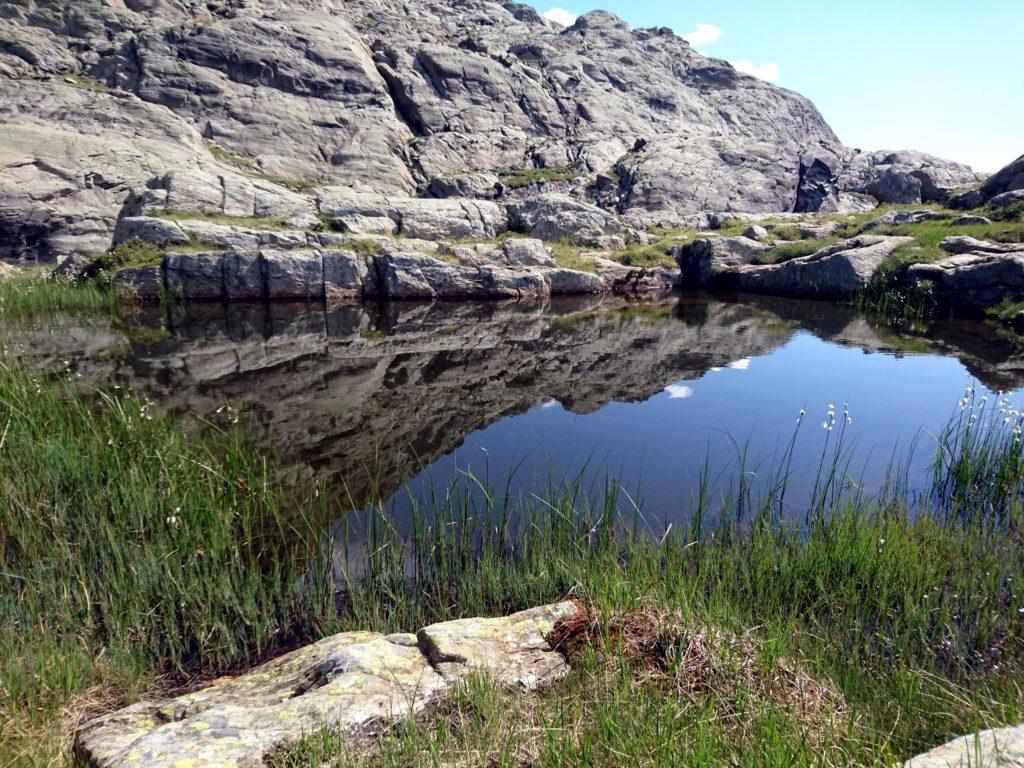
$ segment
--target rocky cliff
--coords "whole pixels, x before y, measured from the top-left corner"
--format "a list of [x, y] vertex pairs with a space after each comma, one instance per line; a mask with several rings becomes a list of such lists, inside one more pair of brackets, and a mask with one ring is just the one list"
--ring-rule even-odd
[[704, 57], [668, 29], [632, 29], [610, 13], [591, 12], [566, 29], [544, 20], [530, 7], [507, 1], [474, 0], [2, 0], [0, 15], [0, 258], [47, 259], [75, 250], [93, 254], [109, 246], [117, 220], [156, 208], [242, 216], [283, 216], [316, 211], [325, 186], [408, 197], [513, 198], [531, 195], [541, 182], [620, 215], [633, 227], [690, 222], [700, 213], [839, 210], [882, 202], [917, 202], [978, 181], [969, 168], [911, 152], [869, 154], [845, 148], [807, 98], [738, 72], [725, 62]]

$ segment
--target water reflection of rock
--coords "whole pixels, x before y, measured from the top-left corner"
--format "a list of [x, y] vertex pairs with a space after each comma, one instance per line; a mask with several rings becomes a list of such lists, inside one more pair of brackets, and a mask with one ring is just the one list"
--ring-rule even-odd
[[278, 455], [294, 474], [315, 470], [347, 488], [359, 505], [374, 491], [387, 497], [424, 465], [456, 449], [471, 432], [554, 398], [575, 413], [593, 412], [612, 401], [643, 401], [680, 379], [691, 379], [736, 360], [769, 353], [802, 328], [834, 342], [876, 351], [926, 347], [967, 358], [974, 373], [988, 385], [1007, 390], [1024, 382], [1024, 363], [961, 326], [949, 325], [935, 340], [908, 340], [871, 323], [844, 306], [773, 300], [727, 302], [692, 297], [661, 305], [569, 300], [539, 304], [404, 304], [337, 307], [327, 312], [311, 305], [197, 305], [165, 314], [156, 308], [114, 324], [90, 324], [31, 331], [16, 341], [49, 364], [72, 363], [86, 384], [102, 385], [114, 379], [145, 389], [154, 400], [181, 411], [208, 416], [226, 402], [247, 412], [258, 444]]

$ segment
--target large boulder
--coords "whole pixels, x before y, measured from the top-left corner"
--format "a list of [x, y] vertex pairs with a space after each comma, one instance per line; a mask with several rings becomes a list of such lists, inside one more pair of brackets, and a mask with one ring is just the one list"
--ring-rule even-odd
[[1003, 244], [987, 243], [964, 237], [946, 238], [942, 245], [943, 249], [955, 254], [934, 262], [912, 265], [907, 272], [911, 279], [930, 282], [937, 297], [959, 310], [978, 311], [997, 305], [1005, 299], [1018, 300], [1024, 298], [1024, 244]]
[[125, 217], [118, 222], [114, 234], [114, 244], [138, 240], [162, 246], [188, 244], [189, 236], [174, 222], [158, 218], [146, 217]]
[[809, 163], [800, 165], [799, 180], [797, 188], [796, 202], [793, 210], [799, 213], [830, 212], [836, 212], [840, 210], [838, 179], [832, 168], [822, 158], [815, 158]]
[[633, 295], [667, 292], [681, 288], [680, 269], [664, 266], [638, 267], [625, 265], [602, 257], [593, 257], [592, 260], [598, 277], [603, 281], [606, 290], [616, 294]]
[[169, 252], [164, 258], [163, 266], [165, 284], [169, 295], [174, 298], [197, 300], [219, 300], [225, 297], [223, 265], [223, 252], [179, 253]]
[[884, 204], [915, 204], [923, 202], [921, 180], [908, 173], [896, 169], [888, 168], [877, 174], [868, 184], [865, 189], [871, 195]]
[[266, 295], [272, 300], [290, 299], [311, 300], [322, 299], [324, 295], [323, 262], [321, 252], [312, 250], [300, 251], [290, 251], [265, 249], [260, 252], [266, 284]]
[[491, 201], [458, 199], [426, 199], [357, 193], [344, 188], [329, 188], [320, 191], [319, 206], [322, 215], [335, 222], [342, 228], [350, 232], [392, 234], [428, 240], [454, 240], [472, 238], [493, 238], [507, 230], [507, 220], [502, 207]]
[[468, 266], [452, 263], [418, 253], [400, 253], [375, 257], [375, 267], [378, 278], [378, 290], [382, 296], [394, 299], [519, 298], [542, 297], [548, 293], [547, 283], [537, 271], [512, 270], [494, 265]]
[[971, 253], [1003, 254], [1017, 252], [1024, 248], [1024, 244], [1016, 243], [1002, 243], [983, 241], [968, 235], [952, 235], [944, 238], [940, 244], [940, 248], [945, 252], [956, 255]]
[[704, 287], [710, 283], [714, 274], [726, 268], [754, 263], [759, 255], [771, 250], [771, 245], [746, 236], [728, 238], [724, 237], [704, 238], [674, 246], [671, 253], [680, 267], [682, 284], [686, 287]]
[[1024, 204], [1024, 190], [1011, 190], [995, 196], [988, 200], [988, 205], [993, 208], [1008, 208], [1015, 205]]
[[541, 240], [525, 238], [509, 238], [502, 243], [501, 250], [505, 261], [511, 266], [555, 266], [555, 261], [551, 251]]
[[881, 202], [911, 204], [946, 201], [953, 191], [972, 186], [983, 178], [966, 165], [944, 160], [916, 151], [892, 151], [862, 152], [858, 150], [843, 156], [839, 182], [840, 191], [871, 195]]
[[913, 237], [887, 237], [863, 235], [825, 248], [811, 255], [793, 259], [779, 264], [763, 265], [744, 265], [728, 268], [714, 275], [714, 284], [745, 292], [781, 295], [798, 298], [833, 299], [847, 297], [867, 287], [878, 269], [901, 245], [913, 242]]
[[373, 292], [367, 288], [375, 279], [375, 275], [371, 276], [369, 259], [350, 250], [341, 250], [325, 249], [322, 253], [324, 296], [328, 302], [343, 300], [356, 300], [361, 298], [365, 292]]
[[349, 632], [335, 635], [280, 657], [234, 679], [171, 699], [144, 701], [87, 722], [75, 734], [76, 753], [90, 766], [109, 768], [181, 768], [185, 766], [260, 766], [270, 751], [326, 728], [354, 741], [415, 716], [454, 693], [454, 685], [472, 671], [485, 674], [505, 685], [531, 691], [555, 683], [569, 671], [564, 658], [548, 643], [557, 624], [582, 613], [575, 603], [561, 602], [498, 618], [471, 618], [435, 624], [420, 630], [419, 635]]
[[566, 195], [557, 193], [546, 193], [508, 204], [509, 228], [545, 241], [569, 241], [578, 245], [600, 245], [606, 236], [620, 236], [624, 228], [615, 216], [593, 205], [576, 200]]
[[981, 185], [979, 191], [987, 201], [1005, 193], [1017, 190], [1024, 190], [1024, 154], [992, 176]]
[[501, 187], [499, 178], [496, 174], [484, 172], [470, 172], [443, 175], [433, 178], [427, 186], [427, 194], [432, 197], [445, 198], [464, 198], [487, 199], [496, 197]]

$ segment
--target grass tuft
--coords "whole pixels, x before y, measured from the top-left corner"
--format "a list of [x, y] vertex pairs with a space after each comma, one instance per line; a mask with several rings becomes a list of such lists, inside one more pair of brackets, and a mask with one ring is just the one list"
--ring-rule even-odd
[[580, 175], [570, 167], [560, 167], [556, 168], [508, 169], [498, 172], [503, 184], [510, 189], [521, 189], [534, 185], [575, 180]]

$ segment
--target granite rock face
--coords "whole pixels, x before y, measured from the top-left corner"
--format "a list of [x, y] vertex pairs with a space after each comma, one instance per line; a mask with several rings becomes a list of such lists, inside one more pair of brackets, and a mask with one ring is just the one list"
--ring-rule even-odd
[[[492, 236], [503, 228], [504, 210], [493, 205], [532, 196], [538, 189], [515, 190], [500, 180], [511, 170], [558, 171], [557, 192], [623, 216], [630, 226], [683, 223], [710, 211], [759, 212], [842, 210], [865, 204], [852, 193], [917, 202], [978, 181], [970, 169], [913, 152], [864, 154], [843, 147], [810, 101], [699, 54], [668, 29], [632, 29], [612, 14], [595, 10], [565, 29], [543, 19], [529, 6], [494, 0], [462, 0], [456, 4], [413, 0], [256, 0], [215, 3], [185, 0], [80, 3], [76, 0], [28, 0], [4, 5], [0, 14], [0, 122], [6, 139], [0, 149], [0, 259], [50, 260], [74, 250], [93, 255], [108, 247], [120, 221], [164, 207], [197, 214], [265, 216], [308, 222], [323, 212], [351, 232], [404, 234], [429, 239]], [[377, 196], [375, 203], [339, 205], [339, 187], [354, 195]], [[452, 205], [427, 208], [413, 203], [426, 194]]]
[[574, 603], [565, 602], [535, 608], [503, 618], [460, 620], [431, 625], [417, 635], [352, 632], [335, 635], [278, 658], [238, 678], [173, 699], [142, 702], [84, 724], [76, 733], [76, 751], [88, 765], [106, 768], [258, 768], [269, 751], [326, 727], [354, 740], [416, 715], [453, 692], [452, 684], [473, 671], [485, 673], [502, 684], [532, 690], [553, 684], [569, 671], [564, 658], [547, 642], [557, 622], [581, 611]]

